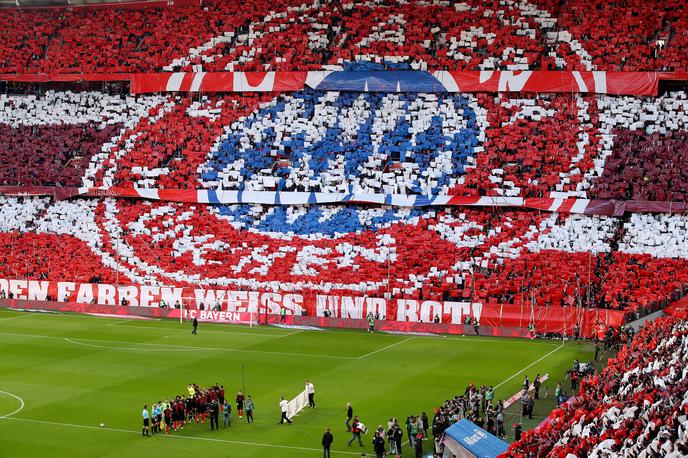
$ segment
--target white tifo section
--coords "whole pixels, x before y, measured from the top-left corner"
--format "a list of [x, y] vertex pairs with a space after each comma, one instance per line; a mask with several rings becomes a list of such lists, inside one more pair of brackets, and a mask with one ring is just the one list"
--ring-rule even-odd
[[622, 241], [619, 245], [619, 250], [631, 254], [641, 254], [646, 253], [658, 258], [681, 258], [688, 259], [688, 215], [632, 214], [630, 222], [626, 227], [626, 231]]
[[550, 220], [545, 221], [549, 230], [541, 232], [536, 241], [531, 241], [526, 245], [529, 251], [534, 252], [545, 250], [553, 250], [569, 252], [589, 252], [594, 254], [610, 252], [611, 248], [609, 244], [619, 220], [615, 218], [600, 216], [570, 215], [567, 218], [564, 214], [565, 219], [563, 223]]
[[21, 232], [32, 232], [33, 221], [38, 212], [43, 210], [50, 205], [50, 199], [46, 198], [21, 198], [2, 196], [0, 199], [0, 213], [2, 216], [0, 219], [0, 232], [20, 231]]
[[95, 221], [95, 208], [99, 202], [94, 199], [85, 199], [51, 202], [49, 198], [0, 196], [0, 214], [8, 216], [0, 219], [0, 232], [10, 232], [67, 235], [73, 236], [85, 242], [96, 256], [100, 258], [103, 265], [121, 273], [135, 283], [156, 285], [160, 284], [154, 276], [141, 275], [138, 270], [124, 267], [122, 263], [127, 261], [133, 255], [133, 251], [122, 244], [121, 248], [115, 240], [114, 249], [120, 254], [116, 260], [102, 249], [103, 245], [101, 234]]
[[308, 405], [308, 394], [306, 389], [300, 393], [294, 398], [288, 401], [287, 414], [287, 418], [291, 419], [295, 416]]
[[99, 92], [82, 92], [78, 93], [49, 91], [40, 97], [33, 95], [0, 95], [0, 123], [9, 125], [13, 127], [26, 126], [81, 124], [89, 122], [99, 123], [101, 128], [108, 124], [122, 123], [127, 127], [133, 127], [141, 116], [145, 115], [149, 108], [158, 102], [154, 98], [112, 95]]

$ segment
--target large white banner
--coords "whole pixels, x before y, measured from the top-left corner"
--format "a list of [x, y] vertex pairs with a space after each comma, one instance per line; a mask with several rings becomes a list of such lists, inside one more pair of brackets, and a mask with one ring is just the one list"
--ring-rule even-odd
[[303, 410], [308, 403], [308, 394], [306, 390], [304, 390], [298, 395], [293, 399], [288, 402], [287, 417], [290, 419]]

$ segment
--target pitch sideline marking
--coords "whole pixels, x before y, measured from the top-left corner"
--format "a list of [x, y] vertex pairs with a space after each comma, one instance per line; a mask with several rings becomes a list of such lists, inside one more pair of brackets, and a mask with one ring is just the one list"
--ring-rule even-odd
[[[314, 354], [282, 352], [241, 349], [228, 348], [206, 347], [180, 346], [174, 345], [158, 344], [142, 342], [118, 341], [107, 340], [89, 339], [74, 337], [76, 339], [89, 342], [103, 342], [107, 343], [143, 345], [163, 347], [174, 349], [205, 350], [211, 350], [231, 352], [239, 352], [263, 354], [272, 354], [284, 356], [294, 356], [333, 359], [337, 359], [354, 360], [359, 358], [347, 356], [326, 355]], [[32, 334], [12, 333], [0, 332], [1, 335], [15, 336], [33, 338], [45, 338], [52, 339], [67, 340], [67, 337], [57, 336], [36, 335]], [[115, 349], [126, 349], [124, 348], [118, 347]]]
[[[322, 449], [273, 444], [242, 441], [236, 441], [224, 439], [210, 438], [195, 436], [165, 435], [160, 435], [161, 437], [191, 440], [198, 440], [202, 441], [226, 443], [240, 445], [297, 450], [316, 452], [322, 452]], [[23, 418], [18, 418], [3, 416], [0, 420], [4, 419], [9, 420], [29, 422], [50, 425], [76, 428], [98, 430], [134, 434], [141, 434], [141, 431], [136, 431], [123, 429], [83, 425], [56, 422]], [[360, 454], [356, 452], [341, 451], [331, 450], [333, 454], [355, 455], [360, 456]]]
[[20, 407], [14, 411], [8, 414], [0, 416], [0, 419], [8, 419], [13, 415], [14, 415], [24, 409], [25, 404], [23, 400], [23, 399], [16, 395], [15, 394], [4, 391], [0, 391], [1, 394], [4, 394], [10, 396], [14, 398], [20, 402]]
[[406, 342], [415, 338], [415, 336], [411, 336], [401, 341], [399, 341], [381, 348], [361, 356], [357, 358], [355, 358], [359, 360], [375, 354]]
[[509, 381], [515, 377], [521, 374], [528, 369], [561, 349], [565, 346], [562, 344], [556, 348], [535, 361], [514, 374], [500, 383], [494, 387], [495, 390]]
[[0, 318], [0, 321], [12, 320], [12, 319], [29, 317], [34, 316], [38, 313], [25, 312], [21, 312], [20, 314], [14, 316], [2, 318]]

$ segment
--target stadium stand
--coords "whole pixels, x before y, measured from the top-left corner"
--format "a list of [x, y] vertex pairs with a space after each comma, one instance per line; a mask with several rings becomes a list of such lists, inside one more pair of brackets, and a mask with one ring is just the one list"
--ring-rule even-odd
[[78, 8], [70, 10], [22, 10], [6, 9], [0, 13], [0, 28], [3, 38], [0, 48], [0, 72], [5, 73], [110, 73], [188, 70], [193, 67], [207, 71], [230, 70], [311, 70], [358, 61], [379, 63], [398, 68], [491, 70], [555, 69], [627, 71], [636, 70], [686, 70], [688, 58], [685, 54], [687, 13], [680, 0], [657, 3], [632, 0], [607, 8], [605, 2], [572, 1], [565, 4], [551, 0], [533, 2], [499, 1], [471, 1], [454, 4], [443, 1], [396, 3], [393, 8], [378, 2], [337, 2], [255, 1], [247, 9], [235, 0], [210, 0], [196, 5], [147, 7], [134, 10]]
[[[682, 0], [604, 2], [600, 0], [335, 1], [255, 0], [206, 0], [199, 2], [96, 8], [0, 9], [0, 172], [0, 279], [155, 286], [195, 286], [261, 293], [292, 293], [468, 304], [467, 317], [477, 303], [520, 308], [519, 318], [555, 309], [622, 315], [630, 322], [688, 294], [688, 95], [677, 83], [657, 97], [618, 96], [590, 75], [575, 74], [585, 87], [584, 75], [596, 81], [578, 93], [481, 93], [439, 92], [352, 91], [306, 89], [293, 92], [180, 93], [174, 88], [146, 95], [121, 95], [122, 74], [170, 72], [210, 72], [440, 70], [479, 70], [483, 80], [495, 70], [643, 71], [688, 72], [688, 10]], [[554, 410], [545, 423], [510, 446], [509, 457], [687, 456], [688, 372], [688, 317], [680, 311], [647, 324], [601, 373], [585, 379], [576, 397]], [[491, 206], [441, 206], [437, 197], [493, 198]], [[372, 195], [378, 203], [349, 199], [338, 205], [317, 203], [315, 195]], [[282, 193], [313, 193], [309, 206], [280, 201]], [[107, 85], [61, 85], [69, 80], [119, 81], [120, 90], [108, 90]], [[230, 206], [216, 196], [234, 192], [253, 197]], [[3, 81], [37, 82], [50, 78], [51, 86], [13, 88]], [[389, 195], [417, 197], [413, 205], [390, 205]], [[136, 191], [141, 198], [122, 198], [115, 190]], [[530, 208], [518, 199], [547, 201]]]
[[0, 185], [40, 186], [44, 185], [79, 186], [83, 184], [82, 177], [92, 159], [100, 154], [124, 128], [133, 128], [141, 117], [161, 101], [158, 97], [137, 98], [109, 95], [98, 92], [59, 92], [49, 91], [42, 96], [28, 95], [14, 96], [0, 95], [0, 132], [2, 136], [0, 143]]
[[656, 456], [675, 457], [686, 456], [688, 449], [686, 438], [686, 412], [688, 408], [688, 379], [686, 375], [688, 368], [688, 328], [684, 311], [676, 315], [658, 319], [645, 325], [629, 345], [625, 345], [616, 357], [610, 360], [602, 373], [584, 379], [576, 396], [552, 412], [545, 425], [536, 430], [525, 432], [521, 440], [511, 445], [507, 456], [513, 457], [540, 456], [563, 457], [574, 456], [603, 457], [620, 456]]
[[[314, 192], [590, 199], [685, 202], [688, 185], [684, 156], [688, 103], [685, 92], [672, 92], [656, 98], [558, 94], [448, 94], [324, 92], [310, 89], [288, 94], [240, 93], [197, 96], [165, 95], [127, 96], [97, 92], [49, 91], [40, 95], [1, 95], [0, 100], [0, 185], [163, 189]], [[308, 285], [317, 273], [336, 291], [339, 277], [354, 291], [401, 297], [438, 299], [457, 298], [544, 305], [587, 305], [638, 312], [655, 306], [684, 285], [683, 217], [665, 214], [619, 217], [548, 215], [527, 211], [444, 210], [440, 208], [368, 208], [361, 206], [274, 207], [257, 205], [209, 206], [105, 200], [51, 203], [43, 199], [3, 199], [3, 207], [35, 208], [7, 228], [5, 244], [11, 259], [17, 250], [40, 261], [48, 239], [39, 242], [32, 234], [61, 233], [61, 220], [75, 227], [58, 244], [82, 255], [85, 242], [95, 257], [83, 267], [101, 266], [106, 279], [120, 260], [132, 266], [129, 275], [116, 273], [117, 282], [161, 280], [160, 272], [171, 272], [164, 281], [193, 283], [195, 278], [180, 271], [200, 272], [219, 260], [218, 247], [247, 244], [253, 267], [239, 273], [219, 266], [212, 282], [236, 281], [249, 288], [265, 283], [264, 252], [281, 248], [284, 262], [268, 272], [275, 282], [293, 277]], [[598, 2], [592, 7], [601, 14], [583, 14], [584, 3], [471, 2], [453, 6], [418, 1], [389, 8], [358, 2], [329, 5], [255, 2], [251, 10], [227, 16], [236, 3], [219, 1], [171, 8], [157, 6], [126, 10], [114, 8], [0, 11], [0, 28], [8, 38], [0, 48], [4, 72], [99, 73], [168, 70], [361, 69], [408, 68], [636, 70], [685, 67], [685, 59], [674, 47], [684, 41], [685, 12], [674, 2], [664, 2], [650, 21], [641, 20], [649, 7], [641, 1], [619, 6], [614, 17]], [[382, 234], [415, 249], [416, 260], [387, 266], [393, 258], [391, 243], [374, 239]], [[20, 269], [9, 258], [6, 272], [58, 276], [64, 269], [37, 265]], [[341, 240], [339, 251], [313, 243], [322, 237]], [[183, 229], [163, 238], [170, 221], [181, 221]], [[319, 267], [330, 262], [351, 270], [328, 273]], [[620, 43], [614, 53], [602, 40], [604, 32]], [[126, 238], [130, 253], [112, 247]], [[386, 281], [361, 282], [361, 273]], [[126, 232], [112, 229], [123, 222]], [[478, 230], [495, 233], [480, 238]], [[428, 14], [442, 7], [443, 15]]]
[[95, 275], [109, 283], [196, 284], [201, 277], [209, 284], [288, 292], [320, 289], [325, 285], [328, 292], [432, 300], [466, 300], [510, 304], [597, 307], [628, 311], [629, 316], [643, 315], [662, 305], [688, 282], [685, 247], [688, 242], [688, 218], [678, 215], [633, 215], [630, 219], [517, 211], [370, 208], [354, 206], [216, 206], [89, 199], [52, 202], [46, 198], [3, 198], [1, 208], [8, 217], [3, 226], [3, 274], [9, 278], [60, 280], [66, 276], [83, 280]]
[[[673, 92], [658, 98], [596, 97], [561, 95], [528, 95], [517, 98], [477, 95], [347, 93], [306, 91], [274, 97], [255, 93], [194, 97], [168, 96], [112, 96], [101, 93], [49, 92], [42, 96], [3, 96], [0, 100], [0, 151], [6, 173], [1, 183], [7, 185], [117, 186], [168, 189], [220, 188], [253, 191], [311, 191], [337, 193], [436, 194], [519, 197], [565, 197], [686, 202], [688, 175], [684, 158], [688, 103], [685, 92]], [[41, 135], [40, 143], [31, 156], [31, 162], [19, 164], [12, 151], [28, 151], [28, 139], [45, 129], [52, 129], [52, 136]], [[76, 132], [81, 136], [75, 148]]]

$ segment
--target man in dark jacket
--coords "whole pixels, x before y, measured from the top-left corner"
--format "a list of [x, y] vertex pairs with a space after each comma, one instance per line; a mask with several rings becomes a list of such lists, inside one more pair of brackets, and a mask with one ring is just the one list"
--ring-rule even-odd
[[377, 458], [384, 458], [386, 450], [385, 447], [385, 441], [383, 436], [381, 432], [376, 431], [375, 435], [373, 439], [373, 448]]
[[322, 437], [323, 453], [323, 458], [330, 458], [330, 451], [331, 445], [333, 442], [333, 436], [329, 428], [328, 427]]
[[215, 429], [219, 429], [219, 406], [216, 400], [211, 403], [210, 408], [211, 426], [211, 430]]
[[197, 317], [194, 317], [193, 320], [193, 329], [192, 334], [197, 335], [198, 322]]
[[396, 455], [401, 456], [402, 454], [402, 448], [403, 430], [395, 420], [393, 435], [392, 436], [395, 443], [395, 447]]
[[351, 421], [353, 417], [353, 409], [351, 403], [347, 403], [346, 424], [347, 428], [347, 432], [351, 432]]

